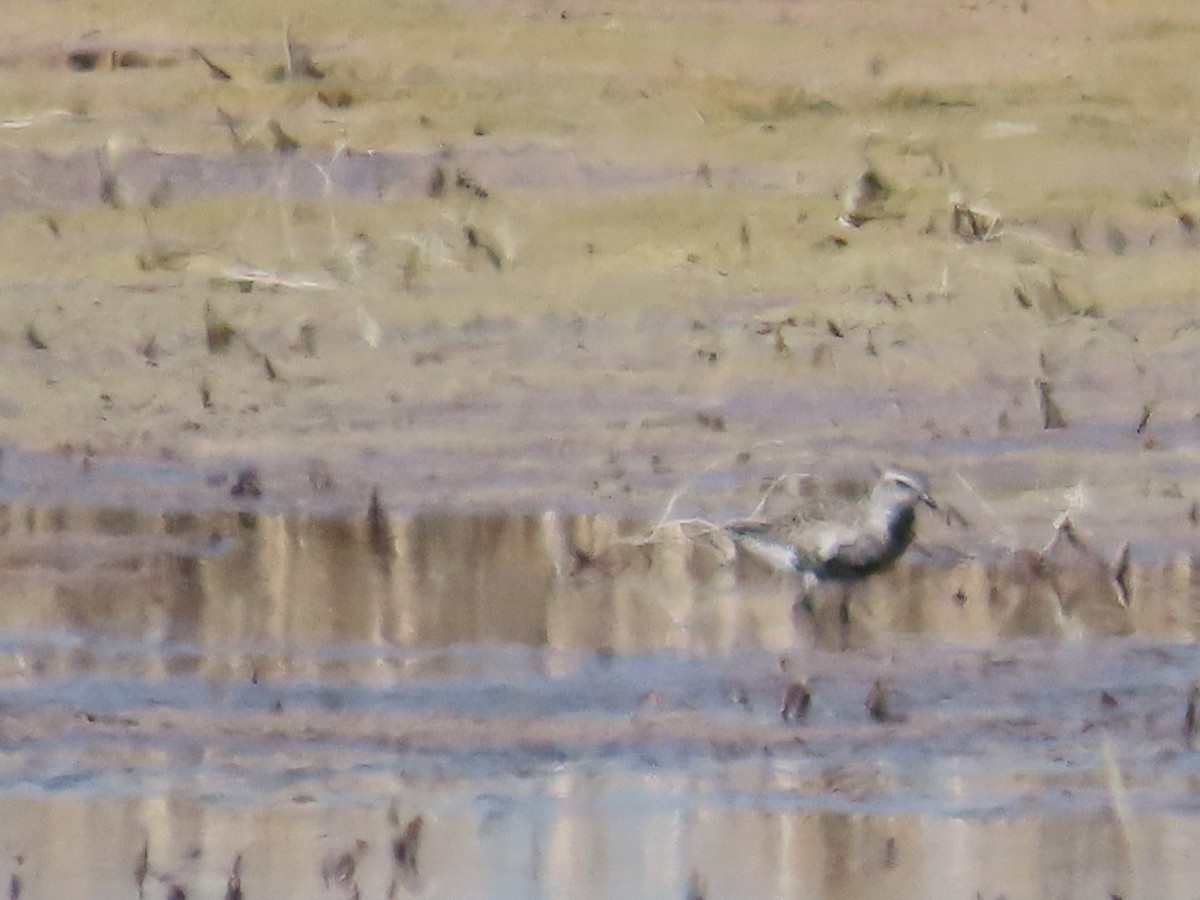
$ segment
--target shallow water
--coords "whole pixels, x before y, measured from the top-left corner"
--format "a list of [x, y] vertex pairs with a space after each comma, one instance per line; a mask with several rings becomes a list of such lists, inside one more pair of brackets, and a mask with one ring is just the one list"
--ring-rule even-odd
[[[9, 896], [223, 896], [237, 858], [245, 897], [1194, 897], [1197, 769], [1186, 713], [1196, 671], [1198, 525], [1195, 145], [1192, 72], [1200, 29], [1187, 4], [853, 4], [832, 0], [538, 6], [515, 1], [287, 4], [156, 3], [93, 1], [70, 22], [43, 0], [16, 0], [0, 48], [0, 422], [0, 874], [14, 875]], [[946, 517], [923, 517], [920, 542], [895, 570], [848, 594], [824, 590], [796, 614], [796, 586], [738, 561], [694, 523], [650, 530], [662, 513], [712, 518], [745, 514], [780, 472], [863, 476], [870, 462], [927, 469]], [[852, 231], [837, 225], [846, 190], [867, 164], [895, 189], [884, 216]], [[803, 722], [782, 721], [782, 696], [803, 680], [814, 696]], [[1048, 429], [1038, 381], [1051, 382], [1068, 427]], [[261, 474], [263, 497], [230, 497], [239, 469]], [[362, 515], [374, 484], [394, 517], [372, 527]], [[393, 844], [414, 815], [426, 823], [418, 850]], [[1127, 540], [1132, 564], [1119, 587], [1110, 560]], [[1066, 509], [1081, 539], [1050, 542]], [[959, 205], [988, 225], [984, 234], [961, 231]], [[224, 348], [210, 340], [213, 323], [237, 336]]]
[[[47, 508], [9, 503], [2, 511], [0, 634], [0, 846], [29, 895], [108, 896], [132, 890], [137, 856], [149, 842], [148, 897], [179, 883], [192, 895], [219, 894], [239, 853], [246, 896], [350, 896], [351, 880], [327, 886], [320, 875], [328, 856], [356, 850], [353, 880], [364, 896], [682, 896], [691, 883], [718, 895], [852, 897], [867, 890], [901, 897], [1004, 896], [1181, 895], [1182, 855], [1195, 834], [1200, 762], [1183, 730], [1188, 691], [1198, 667], [1195, 567], [1183, 558], [1132, 564], [1129, 608], [1122, 607], [1105, 565], [1082, 544], [969, 560], [925, 545], [863, 588], [817, 594], [811, 612], [793, 609], [796, 586], [729, 557], [714, 542], [598, 515], [418, 515], [380, 520], [251, 512], [160, 512], [98, 507]], [[419, 814], [427, 823], [415, 869], [392, 861], [397, 823]], [[802, 723], [781, 721], [783, 688], [804, 678], [813, 703]], [[864, 704], [876, 680], [887, 689], [887, 714], [874, 719]]]
[[[669, 167], [599, 166], [571, 153], [531, 144], [495, 150], [457, 152], [451, 161], [443, 152], [351, 152], [331, 159], [328, 153], [290, 155], [285, 161], [267, 152], [220, 155], [132, 151], [122, 156], [119, 171], [128, 189], [138, 196], [147, 196], [160, 181], [169, 181], [175, 201], [226, 195], [249, 196], [262, 195], [322, 201], [331, 191], [342, 197], [374, 200], [427, 193], [432, 173], [440, 167], [478, 173], [494, 188], [524, 189], [569, 188], [588, 192], [673, 187], [692, 182], [695, 168]], [[20, 174], [0, 183], [0, 213], [32, 208], [58, 211], [101, 206], [101, 176], [92, 150], [54, 155], [0, 147], [4, 170]], [[728, 178], [757, 187], [782, 175], [767, 168], [730, 168]]]

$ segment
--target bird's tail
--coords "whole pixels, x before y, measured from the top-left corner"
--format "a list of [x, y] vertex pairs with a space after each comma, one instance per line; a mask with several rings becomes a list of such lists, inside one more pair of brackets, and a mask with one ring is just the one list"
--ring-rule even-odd
[[797, 548], [787, 543], [766, 537], [759, 533], [754, 526], [736, 524], [727, 528], [736, 543], [752, 556], [772, 568], [781, 571], [806, 571], [809, 567]]

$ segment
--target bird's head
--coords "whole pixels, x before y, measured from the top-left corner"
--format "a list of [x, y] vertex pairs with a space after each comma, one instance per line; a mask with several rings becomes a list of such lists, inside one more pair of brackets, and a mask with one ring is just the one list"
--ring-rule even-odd
[[889, 469], [881, 473], [872, 493], [873, 502], [894, 506], [912, 508], [921, 503], [933, 509], [937, 509], [937, 504], [929, 493], [928, 486], [923, 477], [893, 469]]

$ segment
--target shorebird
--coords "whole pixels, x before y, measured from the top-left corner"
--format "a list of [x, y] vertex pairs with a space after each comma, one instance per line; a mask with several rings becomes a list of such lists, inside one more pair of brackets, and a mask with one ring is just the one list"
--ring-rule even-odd
[[920, 503], [936, 510], [936, 505], [922, 477], [894, 470], [887, 470], [881, 474], [855, 518], [842, 522], [816, 521], [793, 514], [786, 517], [762, 521], [738, 521], [725, 526], [734, 543], [775, 570], [801, 572], [805, 578], [802, 602], [807, 599], [808, 590], [823, 581], [853, 581], [862, 579], [891, 565], [913, 543], [916, 527], [916, 508]]

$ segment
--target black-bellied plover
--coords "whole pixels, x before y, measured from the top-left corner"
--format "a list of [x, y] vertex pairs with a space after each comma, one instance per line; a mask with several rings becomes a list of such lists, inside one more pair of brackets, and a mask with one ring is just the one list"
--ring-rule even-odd
[[733, 522], [725, 528], [735, 543], [752, 556], [777, 570], [801, 572], [805, 577], [805, 597], [809, 588], [822, 581], [850, 581], [864, 578], [891, 565], [913, 543], [916, 527], [916, 508], [919, 503], [937, 509], [923, 478], [893, 469], [882, 473], [856, 516], [842, 522], [813, 520], [792, 514], [782, 518]]

